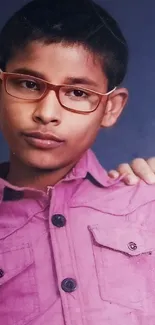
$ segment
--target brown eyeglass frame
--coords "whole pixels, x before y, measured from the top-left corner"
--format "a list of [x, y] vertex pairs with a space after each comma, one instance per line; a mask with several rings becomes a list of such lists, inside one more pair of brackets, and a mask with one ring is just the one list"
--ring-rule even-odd
[[[60, 85], [54, 85], [51, 83], [43, 79], [30, 75], [25, 74], [13, 73], [3, 72], [1, 69], [0, 71], [0, 78], [4, 83], [5, 90], [7, 94], [15, 98], [22, 99], [20, 100], [26, 101], [37, 102], [43, 99], [48, 93], [51, 90], [55, 92], [57, 99], [60, 105], [67, 110], [75, 113], [84, 114], [88, 114], [93, 112], [97, 109], [101, 102], [103, 96], [107, 96], [113, 92], [117, 88], [115, 87], [110, 91], [104, 94], [96, 91], [85, 88], [78, 87], [73, 85], [64, 84]], [[99, 99], [99, 101], [97, 105], [93, 110], [89, 111], [82, 111], [74, 109], [69, 108], [62, 104], [59, 97], [59, 92], [62, 87], [73, 87], [78, 90], [85, 91], [98, 95]], [[7, 78], [10, 76], [27, 77], [44, 83], [46, 87], [44, 93], [37, 99], [32, 100], [28, 99], [24, 99], [19, 97], [14, 96], [9, 93], [7, 89]]]

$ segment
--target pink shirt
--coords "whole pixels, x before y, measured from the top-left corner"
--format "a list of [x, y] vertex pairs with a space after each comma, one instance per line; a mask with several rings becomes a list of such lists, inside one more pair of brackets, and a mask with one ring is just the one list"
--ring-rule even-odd
[[[127, 187], [121, 182], [110, 181], [106, 173], [100, 165], [92, 152], [88, 151], [73, 170], [64, 180], [52, 188], [48, 186], [47, 193], [27, 188], [19, 188], [12, 186], [1, 178], [0, 183], [0, 325], [155, 325], [155, 186], [149, 186], [141, 181], [137, 186]], [[0, 169], [5, 174], [4, 166]]]

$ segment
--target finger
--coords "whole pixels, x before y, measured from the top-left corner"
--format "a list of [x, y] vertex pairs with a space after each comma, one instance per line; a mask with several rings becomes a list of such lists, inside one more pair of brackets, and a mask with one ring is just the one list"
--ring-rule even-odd
[[152, 157], [146, 160], [146, 161], [149, 166], [154, 174], [155, 172], [155, 157]]
[[110, 170], [108, 173], [109, 177], [116, 179], [119, 177], [119, 173], [115, 170]]
[[140, 178], [146, 182], [146, 183], [151, 184], [155, 183], [155, 175], [153, 171], [150, 167], [150, 164], [154, 166], [154, 161], [150, 159], [149, 161], [149, 164], [143, 159], [141, 158], [136, 158], [138, 159], [134, 159], [131, 163], [131, 167], [134, 173]]
[[139, 179], [134, 173], [132, 169], [129, 164], [125, 163], [124, 164], [120, 164], [117, 169], [117, 172], [118, 170], [120, 176], [123, 175], [124, 175], [124, 176], [123, 180], [125, 184], [129, 185], [133, 185], [137, 183], [139, 180]]

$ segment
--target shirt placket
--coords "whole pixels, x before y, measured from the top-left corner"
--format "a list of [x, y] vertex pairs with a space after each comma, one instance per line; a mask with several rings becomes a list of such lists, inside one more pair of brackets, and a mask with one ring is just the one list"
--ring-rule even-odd
[[68, 198], [66, 198], [65, 185], [63, 186], [61, 185], [56, 188], [52, 189], [52, 195], [50, 212], [49, 217], [49, 225], [54, 258], [57, 277], [56, 279], [61, 299], [64, 317], [64, 325], [86, 325], [87, 323], [85, 318], [84, 309], [84, 303], [82, 297], [82, 291], [80, 285], [80, 279], [78, 273], [78, 269], [76, 265], [76, 259], [74, 251], [70, 229], [68, 214]]

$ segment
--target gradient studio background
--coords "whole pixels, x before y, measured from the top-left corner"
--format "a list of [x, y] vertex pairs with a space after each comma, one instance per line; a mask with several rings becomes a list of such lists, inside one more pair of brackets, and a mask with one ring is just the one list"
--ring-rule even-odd
[[[155, 28], [155, 0], [96, 0], [101, 4], [117, 19], [129, 43], [130, 51], [130, 61], [128, 74], [125, 80], [124, 85], [130, 90], [130, 97], [129, 102], [123, 114], [118, 123], [114, 128], [101, 132], [96, 141], [93, 148], [100, 161], [107, 169], [115, 166], [119, 163], [129, 161], [135, 157], [145, 157], [155, 155], [155, 106], [154, 102], [155, 94], [155, 38], [154, 34]], [[4, 0], [0, 13], [0, 29], [10, 15], [24, 4], [28, 2], [27, 0]], [[0, 135], [0, 161], [8, 160], [8, 148], [1, 134]]]

